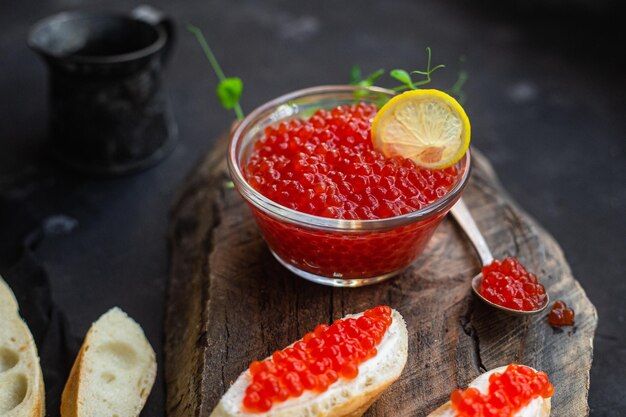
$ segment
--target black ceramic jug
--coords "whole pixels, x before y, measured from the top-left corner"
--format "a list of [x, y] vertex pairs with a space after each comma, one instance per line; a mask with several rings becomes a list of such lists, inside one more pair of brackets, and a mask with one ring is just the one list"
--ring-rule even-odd
[[154, 164], [167, 155], [176, 144], [177, 130], [169, 102], [162, 83], [162, 70], [173, 44], [173, 23], [161, 13], [148, 6], [140, 6], [129, 15], [99, 14], [79, 12], [65, 12], [46, 18], [34, 25], [29, 36], [29, 46], [42, 56], [49, 68], [49, 135], [51, 151], [63, 162], [83, 172], [112, 175], [123, 174], [142, 169]]

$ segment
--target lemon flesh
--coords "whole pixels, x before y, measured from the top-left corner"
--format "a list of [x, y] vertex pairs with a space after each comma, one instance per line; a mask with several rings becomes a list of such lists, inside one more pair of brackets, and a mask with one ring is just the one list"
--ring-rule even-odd
[[400, 156], [412, 160], [421, 166], [433, 169], [446, 168], [456, 163], [466, 152], [470, 142], [470, 125], [469, 120], [463, 108], [453, 97], [439, 90], [425, 89], [408, 91], [394, 97], [380, 109], [372, 124], [372, 138], [374, 147], [381, 151], [386, 157]]

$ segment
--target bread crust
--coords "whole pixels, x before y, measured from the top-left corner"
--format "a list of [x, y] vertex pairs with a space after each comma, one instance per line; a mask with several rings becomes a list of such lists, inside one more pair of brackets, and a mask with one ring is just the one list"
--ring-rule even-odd
[[[391, 380], [373, 390], [358, 396], [353, 397], [349, 400], [341, 404], [334, 407], [328, 411], [319, 408], [311, 414], [307, 412], [306, 417], [361, 417], [369, 408], [395, 380]], [[212, 412], [211, 417], [233, 417], [220, 403]], [[285, 411], [268, 414], [272, 417], [293, 417], [293, 410], [283, 410]], [[255, 414], [243, 414], [252, 416]]]
[[361, 417], [369, 408], [382, 394], [395, 380], [391, 380], [371, 391], [362, 395], [355, 397], [351, 400], [331, 410], [331, 413], [325, 415], [324, 417]]
[[37, 350], [33, 337], [28, 327], [19, 314], [19, 308], [16, 298], [6, 282], [0, 277], [0, 318], [0, 347], [16, 354], [18, 358], [17, 363], [11, 368], [0, 374], [0, 391], [4, 388], [12, 389], [10, 382], [3, 385], [2, 376], [9, 377], [17, 375], [25, 377], [27, 382], [27, 389], [20, 403], [10, 410], [5, 410], [2, 417], [43, 417], [45, 413], [45, 396], [44, 383]]
[[[449, 401], [440, 407], [428, 415], [428, 417], [441, 417], [445, 416], [454, 415], [454, 411]], [[540, 410], [536, 417], [549, 417], [551, 410], [551, 399], [547, 398], [542, 401]]]
[[81, 369], [83, 361], [83, 353], [86, 347], [88, 349], [88, 344], [86, 340], [85, 342], [81, 347], [72, 368], [62, 394], [60, 412], [62, 417], [78, 417], [78, 398], [81, 375]]
[[[430, 413], [427, 417], [445, 417], [454, 416], [455, 413], [450, 401], [448, 401], [434, 411]], [[551, 410], [551, 398], [542, 398], [540, 409], [537, 415], [532, 417], [549, 417]], [[492, 370], [480, 375], [479, 377], [485, 374], [489, 374], [497, 372], [504, 372], [508, 366], [503, 366]]]

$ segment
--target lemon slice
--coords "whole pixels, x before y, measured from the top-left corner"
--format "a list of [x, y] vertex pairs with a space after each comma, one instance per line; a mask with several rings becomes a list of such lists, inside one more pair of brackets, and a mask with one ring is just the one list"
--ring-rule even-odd
[[380, 109], [372, 124], [372, 138], [374, 147], [381, 151], [387, 157], [399, 156], [409, 159], [426, 168], [437, 169], [449, 167], [458, 161], [466, 152], [470, 142], [470, 122], [462, 106], [451, 96], [441, 91], [432, 89], [407, 91], [392, 98]]

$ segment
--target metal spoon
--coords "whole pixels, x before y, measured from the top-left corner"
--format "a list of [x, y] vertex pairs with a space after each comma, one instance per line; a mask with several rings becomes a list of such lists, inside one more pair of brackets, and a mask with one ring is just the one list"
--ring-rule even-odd
[[[452, 207], [450, 212], [456, 221], [461, 227], [472, 243], [484, 266], [491, 264], [495, 260], [486, 242], [462, 198]], [[483, 277], [481, 272], [472, 279], [472, 288], [474, 293], [484, 302], [492, 307], [513, 315], [533, 315], [541, 312], [549, 305], [549, 296], [547, 292], [545, 301], [543, 306], [538, 309], [526, 311], [513, 309], [496, 304], [487, 299], [481, 294], [480, 289]]]

